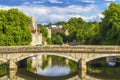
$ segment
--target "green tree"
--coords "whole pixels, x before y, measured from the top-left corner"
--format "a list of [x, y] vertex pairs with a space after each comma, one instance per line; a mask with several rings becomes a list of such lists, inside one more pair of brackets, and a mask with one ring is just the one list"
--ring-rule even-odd
[[20, 45], [26, 45], [30, 44], [32, 38], [31, 33], [29, 27], [30, 21], [30, 17], [26, 16], [25, 14], [21, 12], [17, 9], [11, 9], [7, 10], [0, 10], [0, 46], [5, 46]]
[[67, 24], [66, 25], [66, 26], [69, 31], [70, 35], [68, 39], [70, 39], [67, 41], [75, 43], [78, 42], [76, 43], [84, 44], [85, 43], [86, 35], [86, 31], [88, 27], [86, 22], [81, 18], [77, 18], [73, 17], [74, 18], [70, 18]]
[[60, 35], [62, 38], [64, 43], [67, 43], [68, 39], [67, 41], [67, 35], [66, 37], [65, 33], [61, 32], [57, 32], [56, 35]]
[[43, 26], [42, 26], [40, 30], [40, 34], [41, 32], [44, 38], [45, 36], [45, 39], [48, 35], [48, 32], [46, 28]]
[[100, 44], [100, 23], [96, 22], [88, 22], [88, 26], [89, 26], [87, 30], [86, 31], [86, 35], [85, 44], [88, 44], [90, 45], [93, 44], [91, 45], [96, 44], [94, 45]]
[[48, 44], [52, 44], [51, 38], [46, 37], [48, 38], [46, 40]]
[[59, 35], [54, 35], [56, 36], [52, 37], [52, 42], [55, 44], [63, 44], [63, 38]]
[[104, 16], [103, 20], [102, 18], [101, 29], [100, 33], [101, 35], [101, 42], [102, 40], [101, 44], [114, 45], [120, 45], [120, 4], [118, 4], [112, 3], [108, 8], [107, 10], [103, 12]]
[[52, 33], [52, 38], [51, 39], [53, 44], [63, 44], [63, 38], [58, 34], [57, 33], [54, 29]]

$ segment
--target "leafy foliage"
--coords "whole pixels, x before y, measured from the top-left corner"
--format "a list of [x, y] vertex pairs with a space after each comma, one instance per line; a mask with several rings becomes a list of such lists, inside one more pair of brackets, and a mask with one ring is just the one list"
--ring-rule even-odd
[[31, 42], [31, 38], [32, 38], [30, 30], [28, 26], [29, 26], [30, 22], [30, 18], [21, 12], [17, 9], [11, 9], [7, 10], [0, 10], [0, 46], [4, 46], [19, 45], [27, 45]]
[[[53, 25], [62, 25], [64, 30], [67, 29], [69, 33], [69, 35], [65, 35], [65, 33], [62, 33], [54, 31], [52, 33], [52, 37], [51, 39], [47, 37], [48, 35], [48, 33], [46, 29], [42, 26], [40, 31], [42, 34], [44, 38], [42, 38], [50, 44], [58, 44], [69, 43], [73, 43], [93, 45], [101, 45], [99, 44], [106, 45], [120, 45], [120, 25], [120, 4], [118, 4], [112, 3], [108, 8], [108, 9], [103, 12], [104, 17], [102, 20], [102, 22], [87, 22], [85, 21], [81, 18], [80, 17], [78, 18], [73, 17], [68, 20], [68, 22], [58, 22]], [[2, 46], [9, 45], [7, 46], [16, 45], [28, 45], [31, 41], [31, 35], [30, 31], [28, 27], [30, 23], [30, 18], [18, 10], [16, 9], [11, 9], [7, 10], [0, 10], [0, 46]], [[47, 25], [49, 26], [52, 25], [51, 23]], [[41, 24], [37, 24], [40, 26], [41, 26]]]
[[85, 44], [94, 45], [120, 45], [120, 32], [119, 34], [120, 30], [120, 4], [118, 4], [112, 3], [108, 8], [108, 9], [103, 12], [104, 18], [103, 17], [102, 22], [86, 22], [81, 18], [76, 18], [74, 17], [69, 19], [68, 22], [61, 22], [55, 23], [60, 25], [64, 26], [62, 27], [68, 30], [69, 31], [69, 35], [66, 37], [62, 37], [65, 44], [66, 42], [71, 43]]
[[42, 33], [43, 37], [47, 37], [48, 36], [48, 32], [46, 28], [43, 26], [42, 26], [40, 30], [40, 33]]
[[101, 44], [117, 45], [120, 45], [120, 32], [119, 34], [120, 30], [120, 4], [118, 4], [112, 3], [106, 11], [104, 12], [103, 13], [105, 17], [102, 19], [101, 28], [101, 32], [100, 30], [101, 35], [101, 39], [102, 43]]
[[57, 33], [54, 29], [52, 33], [52, 38], [51, 39], [53, 44], [63, 44], [63, 38], [58, 34]]

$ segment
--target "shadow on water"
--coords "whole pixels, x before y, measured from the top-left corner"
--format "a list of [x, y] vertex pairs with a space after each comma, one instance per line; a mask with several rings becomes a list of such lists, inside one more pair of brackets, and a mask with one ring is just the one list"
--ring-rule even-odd
[[[111, 62], [106, 62], [106, 58], [101, 58], [94, 60], [91, 61], [87, 63], [87, 73], [86, 78], [88, 79], [82, 79], [80, 78], [81, 73], [80, 73], [78, 69], [77, 71], [77, 63], [73, 61], [60, 57], [54, 56], [47, 56], [47, 57], [43, 55], [42, 56], [32, 57], [31, 57], [27, 59], [22, 60], [19, 62], [17, 64], [19, 68], [16, 74], [16, 76], [23, 78], [26, 80], [120, 80], [120, 75], [119, 77], [120, 71], [120, 62], [119, 62], [120, 60], [117, 60], [116, 64], [111, 66]], [[70, 71], [67, 71], [70, 73], [62, 76], [61, 75], [59, 76], [54, 76], [58, 73], [55, 72], [57, 71], [61, 72], [61, 68], [59, 68], [55, 69], [55, 68], [51, 70], [50, 67], [49, 70], [48, 69], [49, 66], [57, 66], [55, 65], [59, 66], [63, 66], [63, 67], [67, 65], [68, 66], [69, 66]], [[49, 71], [50, 71], [50, 75], [48, 75], [47, 76], [45, 72], [45, 75], [44, 75], [40, 74], [42, 73], [42, 69], [43, 69], [43, 71], [47, 72], [47, 73], [47, 75]], [[77, 76], [79, 76], [78, 78], [74, 78]], [[38, 70], [39, 67], [41, 70]], [[62, 69], [62, 71], [66, 71], [64, 70]], [[51, 75], [52, 73], [52, 76], [49, 76]], [[34, 62], [34, 66], [33, 64]], [[48, 70], [48, 72], [46, 71]], [[38, 66], [39, 65], [41, 66]], [[62, 73], [63, 75], [63, 72]]]
[[[117, 76], [111, 76], [102, 74], [98, 74], [90, 73], [88, 74], [86, 74], [92, 77], [97, 78], [99, 80], [120, 80], [120, 76], [116, 77]], [[114, 72], [114, 74], [115, 74], [115, 73]]]
[[16, 76], [22, 77], [23, 78], [27, 80], [65, 80], [72, 77], [76, 76], [78, 73], [77, 71], [73, 73], [71, 73], [68, 75], [56, 77], [46, 76], [39, 75], [29, 71], [24, 68], [21, 68], [20, 70], [19, 68], [16, 74]]
[[108, 62], [107, 58], [103, 57], [105, 58], [100, 58], [92, 61], [88, 63], [87, 64], [87, 75], [91, 76], [92, 77], [97, 78], [101, 80], [120, 80], [120, 58], [114, 57], [113, 56], [112, 59], [113, 60], [113, 58], [117, 59], [115, 60], [116, 61], [111, 61], [111, 58]]
[[27, 80], [65, 80], [75, 76], [78, 74], [77, 69], [77, 63], [68, 59], [62, 57], [56, 56], [46, 55], [48, 56], [44, 55], [35, 55], [37, 56], [32, 56], [28, 58], [22, 60], [16, 63], [18, 67], [18, 70], [16, 76], [23, 78], [25, 78]]

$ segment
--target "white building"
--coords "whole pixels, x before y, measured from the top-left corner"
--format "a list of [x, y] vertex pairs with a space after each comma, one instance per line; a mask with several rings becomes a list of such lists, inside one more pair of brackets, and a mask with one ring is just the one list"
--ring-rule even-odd
[[50, 28], [62, 28], [62, 25], [51, 25]]

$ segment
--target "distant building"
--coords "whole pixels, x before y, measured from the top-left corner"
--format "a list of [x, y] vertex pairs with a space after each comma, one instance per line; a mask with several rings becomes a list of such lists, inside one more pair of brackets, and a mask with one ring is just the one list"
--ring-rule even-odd
[[51, 38], [52, 34], [51, 32], [51, 28], [47, 28], [48, 34], [48, 38]]
[[66, 36], [70, 34], [69, 33], [67, 29], [59, 28], [52, 28], [52, 32], [54, 30], [60, 33], [64, 33]]
[[62, 25], [50, 25], [52, 26], [48, 26], [51, 28], [62, 28]]
[[[52, 25], [47, 28], [50, 30], [51, 29], [50, 33], [51, 32], [54, 30], [60, 33], [64, 33], [65, 35], [69, 35], [69, 33], [67, 29], [64, 29], [62, 25]], [[48, 32], [49, 35], [49, 31]]]
[[43, 44], [42, 43], [42, 33], [40, 33], [40, 28], [37, 27], [36, 20], [34, 17], [31, 17], [31, 23], [30, 27], [32, 36], [32, 40], [31, 45]]
[[[47, 44], [46, 39], [43, 38], [45, 37], [43, 37], [41, 32], [40, 34], [40, 25], [38, 28], [36, 21], [36, 20], [32, 15], [31, 19], [31, 23], [30, 26], [32, 37], [32, 41], [30, 45], [36, 45], [43, 44], [41, 43]], [[65, 35], [69, 35], [69, 34], [68, 30], [63, 28], [62, 25], [52, 25], [48, 27], [46, 27], [46, 28], [48, 32], [48, 36], [46, 37], [51, 38], [52, 36], [52, 31], [55, 30], [60, 33], [64, 33]]]

